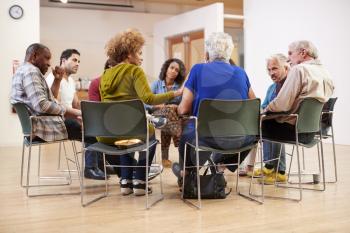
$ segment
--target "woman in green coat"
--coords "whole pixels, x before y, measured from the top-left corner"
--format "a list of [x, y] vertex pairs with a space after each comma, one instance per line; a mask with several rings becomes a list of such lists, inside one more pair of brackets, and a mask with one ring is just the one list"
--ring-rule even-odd
[[[140, 32], [136, 30], [128, 30], [119, 33], [109, 40], [106, 46], [106, 55], [114, 60], [119, 64], [106, 70], [101, 78], [100, 87], [101, 101], [116, 101], [123, 100], [140, 99], [146, 104], [151, 105], [155, 105], [167, 102], [175, 97], [182, 95], [182, 88], [176, 91], [172, 91], [162, 94], [153, 94], [148, 83], [146, 76], [143, 70], [140, 66], [142, 63], [142, 48], [145, 42], [144, 38]], [[133, 193], [138, 196], [145, 194], [145, 169], [141, 167], [135, 168], [125, 168], [124, 166], [121, 170], [121, 178], [120, 180], [121, 192], [124, 196]], [[126, 156], [121, 156], [121, 165], [132, 165], [133, 159], [133, 153]], [[146, 166], [146, 152], [141, 152], [139, 158], [137, 166]], [[149, 163], [153, 160], [156, 148], [156, 144], [150, 149], [149, 158]], [[112, 144], [118, 138], [111, 140], [100, 138], [99, 141]], [[155, 139], [153, 127], [150, 127], [150, 136]], [[135, 174], [133, 175], [135, 169]]]

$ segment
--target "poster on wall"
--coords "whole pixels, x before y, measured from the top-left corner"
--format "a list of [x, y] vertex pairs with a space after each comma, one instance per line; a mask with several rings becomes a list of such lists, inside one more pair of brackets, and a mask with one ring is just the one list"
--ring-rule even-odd
[[[16, 59], [15, 58], [12, 62], [12, 67], [13, 75], [14, 75], [16, 71], [20, 64], [20, 61]], [[12, 110], [12, 113], [16, 113], [15, 109], [12, 107], [11, 106]]]

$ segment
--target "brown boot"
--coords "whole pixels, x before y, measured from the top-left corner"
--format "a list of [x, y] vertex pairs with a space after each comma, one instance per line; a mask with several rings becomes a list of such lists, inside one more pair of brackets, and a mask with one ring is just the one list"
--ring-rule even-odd
[[163, 159], [162, 162], [163, 167], [166, 168], [170, 168], [172, 164], [172, 162], [171, 161], [167, 159]]

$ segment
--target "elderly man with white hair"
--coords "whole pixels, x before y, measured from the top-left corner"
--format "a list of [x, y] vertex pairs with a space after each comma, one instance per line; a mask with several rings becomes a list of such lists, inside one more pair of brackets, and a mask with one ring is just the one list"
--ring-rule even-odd
[[[191, 70], [183, 92], [182, 100], [178, 107], [178, 113], [198, 116], [198, 110], [201, 100], [208, 98], [212, 99], [237, 100], [255, 98], [255, 95], [251, 87], [249, 79], [245, 71], [239, 67], [230, 65], [229, 60], [234, 46], [230, 35], [222, 32], [211, 33], [205, 44], [206, 53], [208, 62], [194, 65]], [[249, 144], [256, 139], [253, 135], [252, 137], [228, 138], [213, 139], [211, 138], [199, 138], [199, 143], [220, 149], [237, 148]], [[186, 142], [193, 141], [195, 137], [195, 130], [193, 122], [189, 122], [184, 128], [180, 141], [179, 148], [180, 164], [176, 163], [173, 164], [173, 171], [176, 176], [181, 179], [183, 161]], [[223, 155], [219, 155], [215, 157], [220, 159], [219, 163], [232, 163], [237, 162], [238, 156]], [[186, 160], [186, 164], [193, 165], [192, 156], [188, 156]], [[241, 154], [241, 161], [243, 161], [249, 151]], [[233, 172], [236, 170], [237, 166], [227, 166]], [[188, 147], [190, 154], [194, 155], [194, 151]]]
[[[327, 102], [333, 93], [334, 88], [333, 83], [328, 72], [317, 58], [318, 58], [318, 53], [316, 47], [309, 41], [297, 41], [290, 44], [288, 53], [290, 62], [292, 66], [285, 81], [283, 86], [276, 97], [267, 106], [263, 111], [278, 112], [287, 111], [293, 113], [297, 111], [301, 101], [305, 98], [310, 97], [315, 98], [322, 102]], [[285, 140], [295, 140], [295, 118], [285, 117], [281, 117], [263, 121], [262, 128], [263, 137]], [[315, 133], [302, 133], [298, 135], [299, 142], [306, 143], [311, 142], [314, 137]]]

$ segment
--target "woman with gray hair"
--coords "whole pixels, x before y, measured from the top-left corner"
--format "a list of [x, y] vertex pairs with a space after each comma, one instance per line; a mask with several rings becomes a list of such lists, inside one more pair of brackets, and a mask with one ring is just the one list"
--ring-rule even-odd
[[[211, 34], [205, 42], [205, 46], [208, 63], [197, 64], [192, 67], [188, 80], [186, 81], [181, 103], [178, 108], [178, 114], [187, 114], [197, 116], [199, 105], [202, 100], [207, 98], [212, 99], [233, 100], [250, 99], [256, 97], [251, 87], [249, 79], [245, 71], [241, 68], [237, 66], [233, 66], [228, 63], [233, 50], [233, 44], [231, 36], [222, 32], [217, 32]], [[248, 144], [255, 140], [255, 137], [242, 137], [238, 138], [222, 138], [218, 139], [208, 138], [200, 138], [200, 144], [220, 149], [231, 149], [243, 146]], [[180, 141], [179, 148], [180, 164], [176, 163], [173, 164], [173, 171], [178, 178], [181, 179], [181, 172], [183, 163], [185, 144], [194, 140], [195, 136], [194, 122], [188, 122], [183, 131]], [[215, 156], [215, 162], [226, 163], [233, 163], [237, 162], [237, 156], [224, 155], [220, 155]], [[195, 155], [193, 149], [188, 157], [186, 164], [193, 165], [191, 157]], [[237, 166], [229, 166], [228, 168], [233, 172], [236, 170]], [[243, 161], [248, 152], [241, 154], [241, 161]]]

